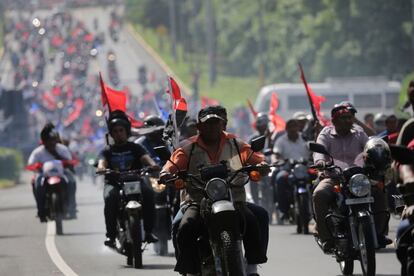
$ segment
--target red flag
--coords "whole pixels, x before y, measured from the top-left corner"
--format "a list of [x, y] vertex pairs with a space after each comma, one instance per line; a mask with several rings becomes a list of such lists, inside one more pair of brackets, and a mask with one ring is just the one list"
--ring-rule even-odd
[[181, 95], [180, 89], [178, 85], [175, 80], [171, 77], [169, 77], [170, 85], [172, 91], [169, 91], [169, 88], [167, 92], [170, 93], [170, 94], [174, 101], [175, 100], [180, 100], [182, 98]]
[[308, 84], [306, 80], [302, 66], [299, 62], [298, 64], [300, 72], [300, 77], [302, 81], [303, 82], [309, 98], [310, 98], [316, 114], [315, 114], [320, 121], [325, 125], [329, 124], [329, 120], [324, 117], [321, 113], [320, 111], [321, 107], [321, 103], [325, 102], [325, 97], [317, 95], [314, 93]]
[[44, 91], [42, 97], [42, 99], [46, 106], [45, 107], [52, 111], [56, 110], [57, 106], [57, 103], [54, 96], [49, 93], [48, 91]]
[[90, 117], [86, 117], [83, 121], [81, 130], [81, 134], [85, 136], [89, 136], [93, 134], [93, 130], [91, 125], [91, 121]]
[[182, 98], [178, 100], [175, 105], [175, 110], [186, 111], [188, 111], [186, 100], [183, 98]]
[[122, 110], [120, 111], [126, 112], [126, 94], [122, 91], [118, 91], [111, 88], [105, 84], [102, 78], [102, 76], [100, 73], [101, 94], [101, 97], [103, 106], [108, 105], [109, 111], [110, 112], [117, 110]]
[[258, 113], [254, 108], [250, 100], [248, 99], [247, 98], [247, 103], [249, 108], [251, 112], [255, 118], [257, 117]]
[[280, 131], [285, 129], [285, 126], [286, 124], [283, 118], [276, 114], [278, 108], [279, 102], [278, 98], [276, 93], [273, 92], [271, 98], [271, 100], [269, 110], [269, 118], [271, 122], [272, 122], [274, 126], [276, 131]]
[[77, 98], [74, 103], [73, 109], [72, 111], [63, 123], [65, 127], [69, 126], [71, 124], [77, 119], [78, 119], [82, 110], [84, 106], [84, 100], [80, 98]]
[[130, 121], [132, 127], [137, 128], [141, 127], [145, 124], [143, 122], [135, 119], [129, 114], [127, 114], [128, 117]]
[[204, 108], [208, 106], [215, 106], [220, 104], [218, 100], [211, 98], [209, 98], [205, 96], [201, 96], [201, 108]]

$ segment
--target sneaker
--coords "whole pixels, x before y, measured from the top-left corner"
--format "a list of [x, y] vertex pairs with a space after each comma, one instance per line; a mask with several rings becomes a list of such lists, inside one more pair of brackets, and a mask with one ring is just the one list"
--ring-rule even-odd
[[116, 247], [115, 240], [114, 238], [110, 238], [108, 236], [104, 242], [104, 245], [110, 247], [110, 248], [114, 248]]
[[146, 233], [145, 236], [145, 241], [148, 243], [153, 243], [158, 242], [158, 239], [154, 234], [150, 233]]
[[39, 216], [39, 219], [41, 223], [46, 223], [47, 221], [47, 220], [46, 216]]

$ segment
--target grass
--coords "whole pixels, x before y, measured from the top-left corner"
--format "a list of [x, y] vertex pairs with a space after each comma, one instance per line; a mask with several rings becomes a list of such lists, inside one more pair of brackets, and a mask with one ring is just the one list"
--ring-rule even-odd
[[[252, 77], [236, 77], [219, 74], [216, 82], [214, 86], [210, 86], [208, 80], [208, 71], [207, 62], [203, 61], [207, 58], [204, 56], [191, 57], [198, 60], [202, 64], [200, 69], [199, 90], [201, 96], [206, 96], [217, 100], [231, 112], [236, 107], [242, 105], [246, 105], [246, 99], [250, 99], [253, 103], [259, 90], [258, 78]], [[151, 29], [145, 28], [139, 25], [134, 25], [135, 29], [143, 38], [160, 56], [169, 67], [173, 70], [174, 74], [180, 78], [188, 87], [191, 87], [192, 76], [191, 74], [192, 68], [190, 64], [183, 61], [183, 51], [182, 47], [178, 46], [177, 51], [179, 57], [176, 63], [170, 52], [170, 44], [167, 37], [164, 37], [164, 46], [162, 51], [159, 46], [159, 38], [155, 31]]]
[[0, 189], [7, 188], [13, 186], [14, 186], [15, 182], [14, 184], [14, 181], [7, 179], [0, 179]]

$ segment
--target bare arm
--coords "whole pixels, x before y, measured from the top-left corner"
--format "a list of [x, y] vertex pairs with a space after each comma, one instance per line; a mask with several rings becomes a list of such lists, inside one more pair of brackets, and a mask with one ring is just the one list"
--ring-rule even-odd
[[100, 159], [98, 162], [97, 171], [105, 171], [107, 169], [108, 165], [107, 161], [104, 159]]
[[372, 136], [376, 135], [375, 130], [370, 127], [359, 120], [355, 117], [354, 122], [356, 124], [360, 126], [364, 131], [367, 135], [368, 136]]

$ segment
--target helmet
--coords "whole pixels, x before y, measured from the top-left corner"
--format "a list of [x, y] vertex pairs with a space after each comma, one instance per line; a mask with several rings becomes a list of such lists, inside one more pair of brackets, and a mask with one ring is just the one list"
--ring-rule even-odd
[[348, 109], [349, 110], [354, 114], [358, 112], [357, 111], [353, 104], [351, 102], [347, 101], [343, 101], [339, 103], [339, 105], [344, 106], [346, 106]]
[[156, 126], [164, 126], [165, 123], [164, 122], [161, 118], [155, 115], [148, 115], [144, 120], [144, 125], [145, 127]]
[[54, 138], [59, 139], [59, 134], [56, 130], [54, 125], [51, 123], [47, 123], [43, 128], [41, 131], [41, 134], [40, 134], [42, 142], [44, 142]]
[[364, 148], [363, 152], [363, 156], [365, 163], [365, 167], [373, 168], [375, 172], [380, 173], [384, 173], [390, 166], [392, 161], [391, 158], [391, 153], [388, 145], [383, 139], [376, 137], [369, 139]]
[[348, 101], [344, 101], [337, 104], [335, 104], [331, 111], [331, 117], [333, 118], [337, 116], [339, 114], [346, 111], [351, 112], [354, 116], [357, 111], [355, 107], [349, 102]]
[[268, 114], [264, 113], [259, 113], [256, 118], [256, 126], [261, 125], [266, 125], [266, 127], [269, 122], [269, 119]]
[[111, 133], [114, 126], [122, 126], [126, 129], [128, 136], [131, 135], [131, 124], [127, 116], [124, 112], [119, 110], [112, 111], [108, 119], [108, 125], [109, 133]]

